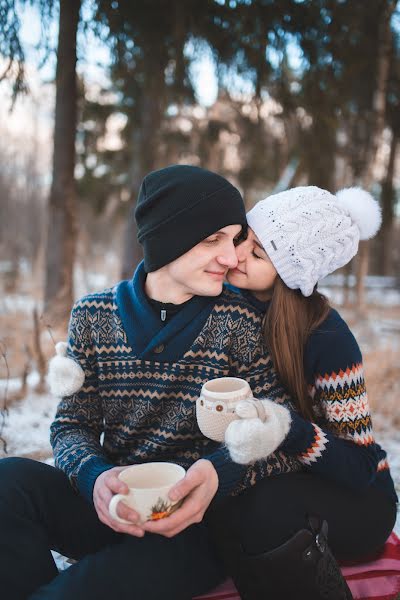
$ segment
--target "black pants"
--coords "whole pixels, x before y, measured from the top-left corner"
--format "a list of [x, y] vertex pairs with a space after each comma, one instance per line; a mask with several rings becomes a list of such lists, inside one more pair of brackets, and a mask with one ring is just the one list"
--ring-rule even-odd
[[[373, 488], [357, 493], [339, 486], [327, 480], [302, 472], [272, 477], [261, 482], [238, 497], [227, 499], [224, 504], [210, 514], [209, 523], [212, 533], [231, 575], [235, 576], [235, 570], [238, 566], [238, 557], [245, 555], [256, 556], [277, 548], [292, 538], [296, 532], [309, 527], [308, 516], [314, 515], [326, 520], [328, 524], [328, 543], [336, 559], [360, 560], [380, 550], [383, 546], [393, 528], [396, 518], [396, 504], [381, 492]], [[290, 563], [286, 574], [290, 578]]]
[[[74, 491], [64, 473], [47, 465], [26, 459], [11, 458], [0, 460], [0, 597], [6, 600], [125, 600], [188, 600], [211, 589], [219, 583], [223, 576], [205, 525], [194, 525], [171, 539], [149, 533], [142, 538], [116, 533], [99, 521], [95, 509]], [[49, 549], [79, 560], [76, 564], [59, 574]]]

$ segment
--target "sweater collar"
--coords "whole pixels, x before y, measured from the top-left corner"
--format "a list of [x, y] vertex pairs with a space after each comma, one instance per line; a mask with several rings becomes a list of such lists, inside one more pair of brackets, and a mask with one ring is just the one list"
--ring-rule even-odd
[[[182, 308], [167, 324], [163, 324], [151, 305], [148, 297], [145, 292], [145, 286], [146, 274], [143, 261], [138, 266], [131, 281], [122, 281], [117, 287], [116, 300], [119, 311], [130, 345], [136, 354], [144, 358], [152, 353], [153, 349], [163, 344], [173, 350], [175, 356], [177, 349], [176, 344], [179, 344], [180, 333], [192, 323], [207, 316], [210, 312], [215, 303], [216, 297], [194, 296], [190, 301], [185, 303]], [[164, 358], [170, 359], [169, 350]]]

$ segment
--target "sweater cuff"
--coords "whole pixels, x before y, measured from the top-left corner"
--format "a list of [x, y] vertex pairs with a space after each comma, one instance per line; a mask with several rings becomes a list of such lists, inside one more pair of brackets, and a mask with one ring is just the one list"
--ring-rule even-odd
[[93, 504], [93, 489], [97, 478], [101, 473], [114, 467], [115, 466], [104, 459], [100, 457], [93, 457], [83, 464], [77, 476], [76, 483], [78, 489], [80, 493], [88, 502]]
[[248, 466], [246, 465], [241, 465], [232, 461], [228, 450], [226, 446], [221, 446], [212, 455], [202, 457], [210, 461], [213, 465], [218, 475], [219, 481], [219, 486], [215, 498], [218, 499], [228, 496], [236, 489], [245, 476]]
[[306, 451], [314, 442], [315, 430], [313, 423], [305, 419], [295, 411], [290, 410], [291, 416], [291, 424], [290, 429], [285, 439], [278, 449], [290, 455], [297, 455]]

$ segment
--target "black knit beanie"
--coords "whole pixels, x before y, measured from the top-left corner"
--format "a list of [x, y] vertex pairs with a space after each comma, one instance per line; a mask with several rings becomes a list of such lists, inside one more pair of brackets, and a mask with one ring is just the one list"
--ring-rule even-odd
[[202, 168], [186, 165], [174, 165], [163, 169], [149, 173], [144, 179], [141, 186], [135, 214], [138, 232], [138, 240], [142, 244], [144, 253], [144, 265], [146, 272], [152, 272], [171, 262], [188, 251], [198, 243], [220, 229], [229, 225], [237, 224], [247, 227], [245, 210], [243, 200], [239, 191], [223, 177]]

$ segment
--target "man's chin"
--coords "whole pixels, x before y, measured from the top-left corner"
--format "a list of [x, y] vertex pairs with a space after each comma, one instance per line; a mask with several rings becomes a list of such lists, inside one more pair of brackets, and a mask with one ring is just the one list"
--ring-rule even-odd
[[224, 281], [220, 281], [222, 282], [215, 282], [211, 284], [205, 285], [200, 289], [198, 288], [196, 291], [196, 295], [203, 296], [218, 296], [222, 293]]

